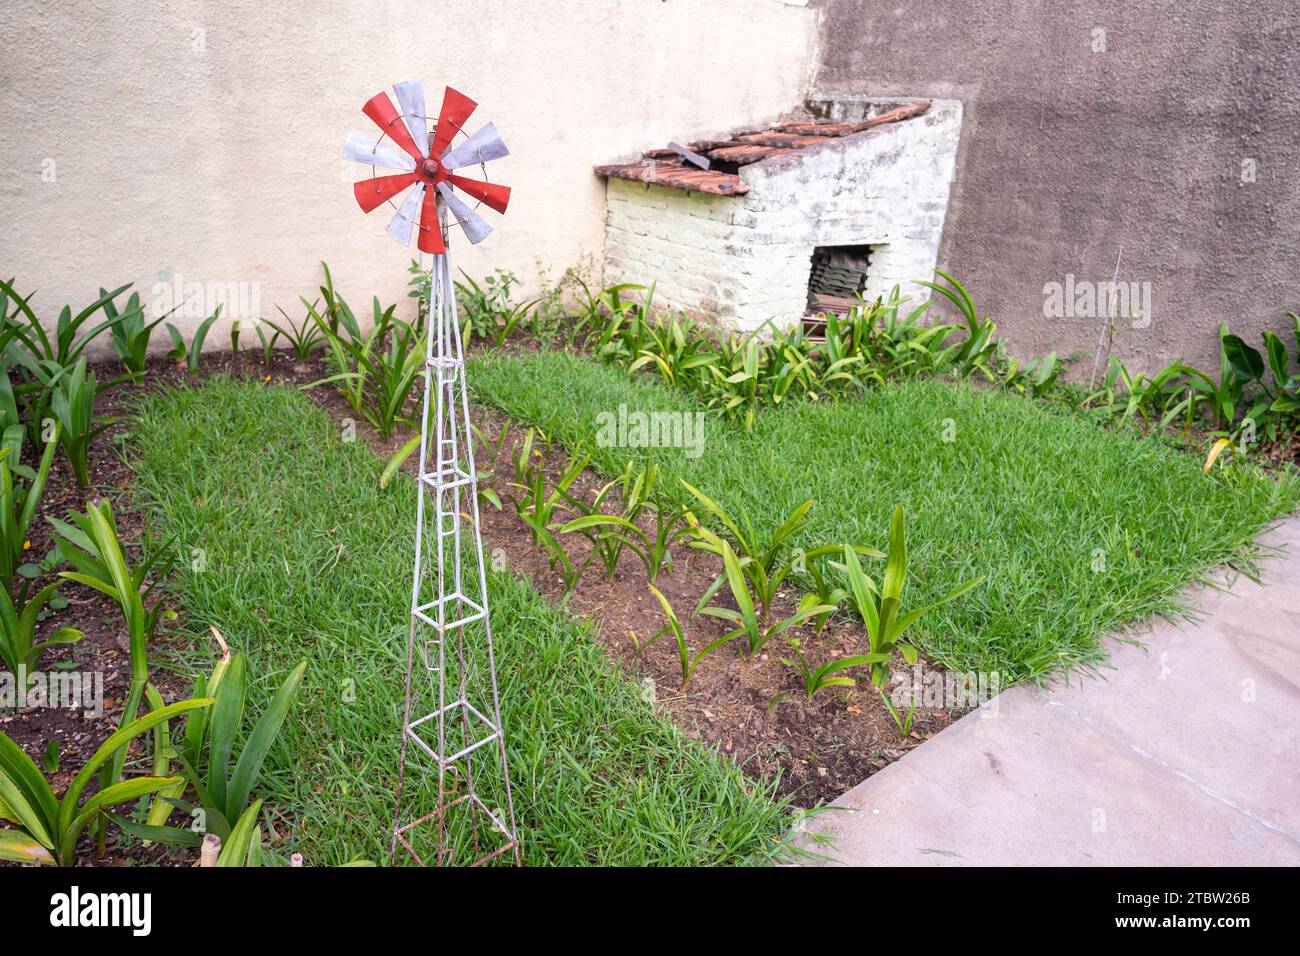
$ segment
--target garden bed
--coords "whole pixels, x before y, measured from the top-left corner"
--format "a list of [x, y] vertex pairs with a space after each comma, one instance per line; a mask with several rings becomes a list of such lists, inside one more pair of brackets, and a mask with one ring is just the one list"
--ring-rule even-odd
[[[40, 659], [43, 671], [56, 674], [74, 670], [82, 674], [102, 675], [102, 705], [94, 708], [41, 707], [0, 714], [0, 729], [46, 768], [55, 791], [61, 792], [92, 753], [119, 725], [130, 679], [130, 655], [121, 609], [110, 596], [76, 582], [65, 582], [60, 591], [67, 605], [37, 624], [36, 639], [46, 639], [59, 627], [74, 626], [85, 634], [77, 644], [52, 647]], [[95, 411], [110, 424], [88, 450], [89, 486], [79, 487], [64, 455], [56, 456], [34, 521], [29, 530], [29, 557], [44, 566], [40, 585], [52, 582], [54, 567], [43, 560], [53, 543], [51, 518], [65, 520], [70, 511], [84, 511], [91, 502], [108, 499], [113, 505], [117, 529], [133, 567], [161, 541], [150, 537], [132, 489], [134, 475], [123, 445], [134, 409], [142, 398], [167, 386], [188, 384], [191, 378], [171, 361], [155, 360], [141, 387], [116, 389], [102, 394]], [[155, 642], [150, 648], [151, 682], [168, 703], [187, 697], [194, 672], [207, 667], [213, 648], [207, 634], [192, 636], [172, 623], [172, 614], [163, 615]], [[196, 855], [188, 849], [156, 844], [147, 847], [139, 840], [112, 833], [103, 856], [96, 853], [89, 839], [82, 838], [77, 855], [79, 863], [100, 865], [188, 865]], [[251, 354], [211, 356], [203, 374], [230, 373], [256, 378], [301, 375], [307, 368], [280, 352], [267, 368]], [[138, 739], [131, 744], [125, 773], [136, 776], [146, 771], [145, 747]], [[119, 370], [110, 362], [95, 367], [101, 381], [111, 379]], [[149, 602], [172, 606], [164, 592]]]
[[[275, 384], [216, 380], [199, 389], [178, 390], [146, 403], [131, 446], [142, 493], [162, 530], [206, 554], [204, 571], [179, 569], [180, 592], [187, 630], [196, 635], [215, 624], [262, 674], [276, 675], [302, 657], [310, 661], [303, 696], [268, 766], [266, 789], [294, 821], [288, 839], [313, 861], [328, 865], [361, 856], [386, 862], [396, 776], [414, 514], [414, 486], [406, 482], [382, 491], [377, 484], [382, 463], [363, 444], [342, 442], [339, 428], [297, 391]], [[527, 863], [737, 863], [771, 857], [788, 821], [788, 810], [705, 748], [678, 733], [610, 666], [580, 623], [551, 607], [525, 583], [508, 574], [489, 576], [511, 771]]]
[[[711, 745], [753, 779], [804, 808], [828, 802], [948, 725], [961, 709], [933, 707], [918, 710], [908, 734], [900, 734], [876, 692], [863, 687], [807, 699], [784, 659], [791, 653], [779, 639], [736, 667], [737, 650], [728, 648], [699, 667], [687, 688], [682, 690], [677, 647], [669, 637], [640, 648], [664, 626], [663, 610], [647, 587], [645, 567], [625, 550], [612, 578], [594, 561], [571, 592], [508, 504], [499, 509], [482, 506], [484, 552], [513, 572], [525, 574], [551, 602], [592, 623], [593, 634], [636, 685], [639, 694], [667, 713], [686, 733]], [[673, 549], [674, 563], [658, 577], [657, 586], [676, 608], [690, 609], [723, 569], [720, 559], [681, 543]], [[508, 494], [499, 468], [519, 449], [524, 433], [492, 408], [475, 405], [470, 413], [494, 452], [504, 429], [506, 434], [497, 454], [498, 492]], [[861, 631], [842, 616], [831, 621], [817, 647], [840, 656], [861, 653]], [[691, 644], [696, 649], [726, 634], [728, 628], [721, 622], [701, 615], [686, 622]], [[588, 470], [568, 489], [576, 496], [591, 501], [608, 479]], [[321, 389], [307, 393], [328, 409], [338, 423], [350, 417], [349, 409], [337, 394]], [[780, 590], [771, 615], [778, 621], [794, 613], [802, 591], [788, 588]], [[405, 434], [384, 441], [364, 424], [358, 428], [371, 448], [385, 457], [401, 446]], [[589, 543], [576, 534], [566, 541], [574, 565], [585, 565], [592, 554]], [[553, 486], [568, 460], [561, 451], [546, 461], [547, 484]], [[415, 472], [414, 457], [404, 466], [408, 475]], [[791, 632], [808, 638], [811, 627]], [[489, 450], [479, 443], [477, 455]]]
[[[661, 639], [666, 607], [675, 608], [691, 654], [732, 632], [754, 564], [708, 599], [725, 565], [719, 556], [743, 537], [724, 514], [750, 529], [752, 556], [809, 501], [775, 565], [823, 547], [817, 566], [839, 580], [845, 546], [880, 550], [905, 511], [909, 557], [903, 610], [936, 604], [907, 634], [923, 671], [973, 674], [990, 690], [1106, 663], [1102, 639], [1154, 614], [1181, 614], [1182, 589], [1224, 563], [1250, 570], [1258, 530], [1300, 503], [1300, 480], [1238, 461], [1210, 472], [1162, 437], [1094, 426], [1125, 399], [1108, 381], [1097, 406], [1068, 385], [1049, 403], [1016, 396], [1057, 380], [1000, 368], [992, 349], [931, 351], [919, 366], [908, 356], [943, 343], [919, 326], [893, 324], [889, 305], [837, 333], [866, 373], [838, 386], [805, 370], [831, 361], [808, 342], [787, 339], [756, 358], [755, 344], [711, 343], [679, 323], [650, 327], [610, 291], [592, 300], [562, 353], [501, 332], [496, 349], [474, 344], [469, 365], [484, 501], [483, 522], [508, 745], [527, 863], [732, 863], [769, 860], [782, 852], [791, 808], [824, 804], [944, 727], [970, 703], [926, 699], [907, 726], [872, 686], [861, 660], [813, 694], [792, 659], [798, 650], [813, 667], [867, 653], [861, 597], [838, 596], [824, 631], [799, 618], [811, 574], [798, 560], [754, 626], [698, 663], [687, 683], [673, 638]], [[212, 661], [212, 627], [249, 660], [249, 713], [259, 711], [299, 660], [308, 677], [257, 781], [265, 842], [278, 858], [299, 850], [314, 864], [386, 859], [396, 772], [414, 518], [414, 482], [382, 487], [382, 462], [406, 441], [402, 427], [385, 438], [359, 420], [385, 405], [400, 421], [421, 362], [403, 322], [377, 337], [392, 353], [352, 400], [319, 382], [371, 348], [336, 324], [348, 312], [326, 279], [328, 352], [221, 355], [193, 374], [173, 362], [149, 361], [142, 384], [101, 393], [94, 414], [121, 419], [90, 445], [89, 486], [77, 487], [61, 453], [30, 532], [31, 555], [47, 551], [51, 519], [111, 497], [132, 567], [165, 540], [178, 562], [162, 600], [180, 612], [180, 624], [164, 623], [149, 645], [150, 682], [166, 701], [182, 700]], [[48, 650], [42, 665], [105, 674], [103, 715], [47, 709], [0, 717], [0, 727], [45, 768], [57, 791], [119, 723], [131, 665], [117, 601], [79, 584], [64, 585], [68, 605], [38, 626], [38, 639], [69, 623], [87, 632], [81, 643]], [[626, 503], [617, 490], [596, 496], [625, 469], [658, 469], [656, 504], [633, 518], [642, 533], [666, 513], [686, 531], [657, 579], [626, 548], [609, 568], [591, 560], [594, 540], [564, 523], [586, 512], [618, 513]], [[698, 426], [694, 442], [653, 449], [606, 426], [625, 413], [654, 413]], [[111, 827], [106, 863], [189, 864], [194, 851], [148, 845]], [[558, 503], [545, 547], [529, 524], [528, 490], [509, 478], [526, 465]], [[151, 751], [143, 738], [130, 744], [124, 780], [148, 774]], [[1140, 381], [1143, 396], [1165, 412], [1177, 394]], [[562, 496], [562, 475], [584, 454], [591, 457]], [[469, 297], [470, 315], [491, 315], [493, 301]], [[975, 586], [951, 604], [944, 596], [961, 581]], [[913, 650], [900, 648], [889, 663], [899, 673]], [[972, 386], [976, 369], [1003, 388]], [[90, 839], [82, 838], [76, 859], [90, 862]], [[100, 381], [115, 377], [115, 363], [101, 364]], [[415, 787], [416, 809], [433, 798]], [[1288, 432], [1269, 448], [1293, 448]]]
[[524, 356], [485, 354], [470, 363], [469, 376], [476, 396], [518, 421], [542, 426], [558, 443], [590, 452], [594, 469], [616, 475], [628, 458], [657, 461], [670, 489], [689, 480], [734, 513], [747, 509], [757, 526], [771, 529], [801, 501], [814, 499], [810, 524], [797, 543], [850, 542], [883, 547], [890, 512], [899, 501], [907, 506], [913, 570], [910, 601], [925, 605], [976, 573], [987, 575], [987, 584], [917, 623], [915, 641], [935, 662], [952, 669], [1001, 672], [1004, 685], [1105, 662], [1102, 638], [1155, 614], [1178, 615], [1184, 608], [1181, 590], [1225, 563], [1249, 569], [1258, 531], [1300, 503], [1300, 479], [1243, 465], [1205, 475], [1195, 458], [1129, 429], [1103, 429], [1048, 405], [969, 385], [937, 380], [905, 381], [836, 404], [795, 401], [759, 415], [750, 433], [710, 416], [704, 419], [703, 453], [695, 460], [679, 451], [601, 446], [597, 417], [621, 408], [689, 415], [699, 408], [690, 396], [572, 354], [543, 351]]
[[[748, 508], [759, 527], [771, 528], [803, 499], [816, 500], [804, 544], [849, 541], [882, 546], [890, 505], [903, 500], [912, 514], [914, 602], [924, 603], [973, 574], [993, 572], [984, 588], [917, 625], [922, 665], [996, 675], [997, 687], [1105, 662], [1100, 638], [1155, 613], [1179, 614], [1182, 588], [1226, 561], [1249, 567], [1252, 537], [1268, 520], [1295, 506], [1298, 485], [1245, 468], [1206, 478], [1188, 456], [1130, 432], [1109, 432], [1036, 403], [955, 383], [905, 382], [841, 405], [794, 404], [761, 416], [753, 433], [707, 417], [702, 456], [695, 460], [678, 449], [601, 448], [595, 434], [597, 415], [620, 407], [689, 414], [699, 410], [689, 398], [575, 355], [515, 347], [506, 352], [478, 349], [469, 374], [477, 400], [473, 415], [490, 447], [508, 429], [503, 447], [477, 451], [488, 482], [506, 495], [508, 465], [529, 423], [546, 428], [558, 446], [547, 462], [547, 482], [554, 485], [568, 459], [565, 446], [594, 452], [594, 462], [569, 491], [587, 500], [630, 459], [656, 461], [670, 497], [688, 479], [731, 508]], [[595, 636], [639, 687], [691, 735], [708, 742], [758, 781], [777, 781], [778, 792], [809, 808], [832, 799], [947, 725], [963, 709], [939, 705], [919, 708], [915, 725], [902, 735], [868, 682], [806, 700], [780, 640], [751, 658], [727, 647], [701, 665], [684, 692], [671, 639], [638, 649], [665, 621], [640, 564], [625, 552], [613, 578], [590, 566], [571, 594], [508, 504], [501, 510], [483, 507], [485, 548], [573, 613], [592, 619]], [[676, 608], [688, 610], [720, 572], [719, 560], [681, 544], [658, 587]], [[821, 660], [865, 651], [861, 624], [838, 614], [820, 639], [807, 627], [793, 629]], [[698, 648], [726, 632], [718, 620], [694, 616], [685, 623], [691, 646]], [[307, 393], [341, 422], [354, 415], [335, 391], [322, 387]], [[794, 581], [777, 595], [772, 618], [792, 614], [802, 592]], [[404, 433], [383, 441], [363, 423], [357, 431], [383, 457], [404, 443]], [[590, 548], [578, 534], [565, 537], [575, 567], [585, 564]], [[961, 442], [942, 439], [949, 418]]]

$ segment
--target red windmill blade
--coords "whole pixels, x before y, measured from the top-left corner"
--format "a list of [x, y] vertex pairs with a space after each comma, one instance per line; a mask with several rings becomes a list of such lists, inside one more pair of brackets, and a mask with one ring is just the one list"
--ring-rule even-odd
[[343, 158], [396, 173], [376, 175], [353, 184], [355, 199], [367, 214], [414, 186], [397, 207], [386, 231], [404, 245], [409, 245], [412, 232], [418, 228], [417, 248], [429, 254], [445, 253], [444, 237], [439, 226], [438, 199], [442, 200], [471, 243], [481, 242], [493, 228], [458, 196], [456, 190], [503, 214], [511, 197], [508, 187], [452, 172], [508, 155], [508, 151], [492, 122], [456, 145], [452, 145], [478, 104], [448, 86], [430, 139], [423, 87], [418, 81], [406, 81], [393, 85], [401, 113], [385, 91], [375, 95], [363, 106], [363, 113], [379, 127], [382, 134], [377, 140], [353, 130], [345, 143]]

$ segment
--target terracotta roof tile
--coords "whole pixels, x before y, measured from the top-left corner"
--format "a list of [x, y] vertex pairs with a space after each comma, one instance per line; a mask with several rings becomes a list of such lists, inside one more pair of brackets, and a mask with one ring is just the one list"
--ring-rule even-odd
[[704, 171], [675, 159], [651, 159], [642, 162], [601, 166], [594, 168], [598, 175], [656, 184], [722, 195], [741, 195], [749, 190], [736, 174], [714, 170]]
[[768, 159], [791, 155], [800, 150], [892, 123], [903, 121], [923, 114], [930, 108], [930, 102], [914, 102], [856, 123], [849, 123], [813, 120], [795, 120], [778, 123], [766, 130], [738, 130], [726, 139], [696, 141], [689, 144], [689, 150], [702, 154], [712, 162], [727, 167], [702, 170], [686, 162], [673, 149], [656, 149], [645, 152], [641, 161], [598, 166], [594, 170], [599, 175], [723, 195], [741, 195], [749, 190], [734, 169]]
[[746, 134], [740, 138], [746, 142], [764, 146], [794, 148], [799, 148], [833, 140], [838, 137], [827, 135], [801, 135], [797, 133], [770, 131], [762, 133]]

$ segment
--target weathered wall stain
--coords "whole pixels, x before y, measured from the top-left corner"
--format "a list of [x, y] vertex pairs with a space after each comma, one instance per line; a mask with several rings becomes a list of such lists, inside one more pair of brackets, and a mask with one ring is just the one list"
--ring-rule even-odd
[[1120, 280], [1150, 282], [1153, 316], [1147, 329], [1119, 320], [1114, 350], [1138, 369], [1148, 370], [1180, 356], [1217, 370], [1217, 327], [1221, 319], [1255, 343], [1262, 328], [1287, 329], [1284, 310], [1300, 307], [1300, 200], [1296, 158], [1300, 151], [1300, 10], [1292, 0], [1270, 0], [1245, 6], [1198, 0], [1066, 0], [1045, 5], [1038, 0], [949, 0], [887, 4], [863, 0], [811, 0], [821, 11], [818, 93], [956, 97], [966, 106], [962, 141], [940, 262], [967, 282], [1016, 355], [1095, 349], [1100, 318], [1048, 319], [1043, 314], [1044, 286], [1069, 274], [1095, 281], [1110, 281], [1121, 246]]

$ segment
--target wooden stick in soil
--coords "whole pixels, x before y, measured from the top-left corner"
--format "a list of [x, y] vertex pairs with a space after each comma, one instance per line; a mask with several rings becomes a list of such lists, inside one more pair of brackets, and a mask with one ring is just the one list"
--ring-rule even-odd
[[221, 839], [215, 834], [209, 833], [204, 836], [201, 846], [199, 867], [216, 867], [221, 848]]

